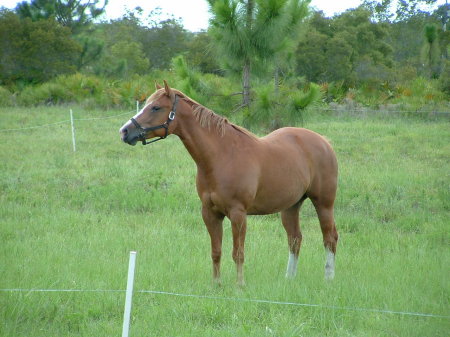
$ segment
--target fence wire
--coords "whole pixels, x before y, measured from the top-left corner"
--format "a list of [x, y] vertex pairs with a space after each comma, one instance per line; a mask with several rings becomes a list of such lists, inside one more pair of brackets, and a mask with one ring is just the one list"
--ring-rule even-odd
[[[191, 294], [172, 292], [153, 290], [137, 290], [133, 293], [149, 294], [171, 296], [179, 297], [220, 301], [262, 304], [275, 305], [279, 305], [299, 307], [303, 307], [320, 308], [332, 310], [366, 312], [407, 316], [425, 317], [446, 319], [450, 319], [450, 315], [442, 315], [430, 313], [425, 313], [401, 311], [397, 311], [385, 309], [368, 308], [343, 306], [303, 303], [282, 301], [259, 299], [245, 298], [229, 297], [206, 295]], [[35, 292], [40, 293], [94, 293], [125, 293], [125, 290], [111, 289], [33, 289], [12, 288], [8, 289], [0, 289], [0, 292], [20, 292], [31, 293]]]
[[[396, 110], [388, 110], [384, 111], [380, 110], [373, 110], [357, 109], [350, 110], [342, 109], [322, 108], [318, 108], [313, 111], [331, 112], [342, 113], [350, 113], [364, 114], [362, 113], [381, 114], [399, 113], [410, 114], [419, 114], [437, 115], [450, 116], [450, 111], [418, 111]], [[48, 127], [66, 123], [70, 123], [70, 119], [60, 121], [41, 125], [25, 127], [20, 128], [0, 129], [0, 132], [11, 132]], [[135, 110], [126, 112], [110, 116], [97, 117], [87, 118], [74, 118], [74, 121], [84, 121], [101, 120], [105, 120], [115, 118], [121, 116], [128, 115], [135, 112]]]
[[[70, 123], [70, 119], [66, 119], [68, 120], [64, 120], [52, 123], [45, 124], [33, 126], [19, 128], [1, 129], [0, 128], [0, 132], [10, 132], [42, 128], [49, 127], [61, 124]], [[97, 117], [89, 118], [75, 118], [72, 120], [77, 121], [84, 121], [101, 120], [105, 120], [115, 118], [120, 116], [129, 115], [132, 113], [135, 113], [134, 109], [133, 111], [130, 111], [110, 116]]]

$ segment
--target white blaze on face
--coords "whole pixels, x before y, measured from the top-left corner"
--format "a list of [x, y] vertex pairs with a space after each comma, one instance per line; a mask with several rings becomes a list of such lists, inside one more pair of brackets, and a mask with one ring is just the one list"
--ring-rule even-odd
[[294, 256], [296, 255], [290, 252], [289, 255], [288, 263], [286, 273], [286, 278], [293, 278], [296, 276], [298, 263], [298, 257]]
[[142, 114], [143, 114], [143, 113], [147, 107], [153, 103], [153, 102], [154, 101], [150, 102], [143, 107], [140, 111], [135, 114], [132, 118], [136, 119], [137, 118]]
[[327, 248], [326, 251], [326, 256], [325, 275], [325, 279], [327, 280], [331, 280], [334, 278], [335, 272], [335, 255], [332, 251]]

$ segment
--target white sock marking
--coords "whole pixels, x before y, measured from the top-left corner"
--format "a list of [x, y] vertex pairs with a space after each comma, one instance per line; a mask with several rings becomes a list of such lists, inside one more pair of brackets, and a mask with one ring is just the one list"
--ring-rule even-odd
[[334, 278], [335, 272], [335, 255], [332, 251], [327, 248], [326, 251], [326, 256], [325, 275], [325, 279], [327, 280], [331, 280]]
[[294, 254], [290, 252], [289, 255], [288, 263], [286, 273], [286, 278], [293, 278], [295, 277], [297, 272], [298, 258]]

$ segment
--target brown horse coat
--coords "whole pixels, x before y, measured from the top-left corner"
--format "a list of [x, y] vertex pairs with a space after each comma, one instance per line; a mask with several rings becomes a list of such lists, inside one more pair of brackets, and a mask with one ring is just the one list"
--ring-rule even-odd
[[[325, 275], [330, 280], [334, 275], [334, 259], [338, 236], [335, 225], [333, 211], [337, 185], [337, 163], [335, 153], [326, 139], [315, 132], [305, 129], [292, 127], [279, 129], [262, 138], [257, 137], [248, 131], [227, 121], [175, 89], [171, 89], [165, 81], [165, 88], [160, 88], [148, 99], [145, 107], [134, 117], [134, 121], [128, 122], [119, 130], [123, 141], [133, 145], [139, 140], [161, 137], [165, 139], [165, 134], [175, 134], [180, 138], [197, 165], [197, 191], [202, 203], [202, 216], [210, 235], [213, 267], [213, 276], [216, 281], [220, 281], [220, 265], [223, 229], [222, 222], [225, 216], [231, 220], [233, 236], [233, 258], [237, 266], [238, 284], [244, 284], [243, 267], [247, 215], [269, 214], [281, 212], [281, 219], [288, 236], [289, 258], [286, 276], [291, 278], [296, 274], [299, 250], [302, 239], [299, 224], [299, 212], [301, 204], [306, 198], [310, 198], [316, 209], [320, 223], [327, 255]], [[169, 112], [176, 109], [174, 120], [168, 119]]]

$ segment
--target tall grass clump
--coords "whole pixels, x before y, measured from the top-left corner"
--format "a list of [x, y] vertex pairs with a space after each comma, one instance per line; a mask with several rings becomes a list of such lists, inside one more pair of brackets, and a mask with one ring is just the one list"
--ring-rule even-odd
[[7, 88], [0, 86], [0, 106], [8, 107], [14, 105], [14, 97], [13, 95]]

